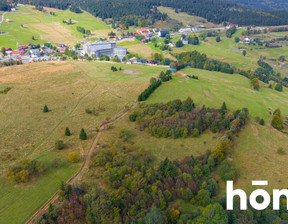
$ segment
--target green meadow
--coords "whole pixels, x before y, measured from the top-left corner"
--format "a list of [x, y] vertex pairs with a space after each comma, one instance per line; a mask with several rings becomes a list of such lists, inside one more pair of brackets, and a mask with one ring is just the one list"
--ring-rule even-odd
[[195, 75], [199, 77], [199, 80], [189, 79], [182, 77], [173, 76], [173, 80], [164, 84], [153, 93], [146, 103], [166, 102], [177, 98], [184, 99], [189, 96], [194, 100], [197, 105], [201, 106], [204, 104], [208, 107], [214, 107], [219, 108], [224, 101], [229, 108], [235, 110], [245, 107], [249, 109], [250, 115], [253, 118], [257, 116], [264, 118], [267, 121], [270, 116], [268, 112], [273, 111], [279, 107], [282, 111], [284, 115], [288, 114], [288, 90], [286, 87], [282, 93], [268, 88], [268, 84], [261, 83], [261, 89], [259, 92], [252, 89], [248, 78], [237, 75], [232, 75], [195, 69], [185, 69], [180, 72], [186, 74]]
[[[5, 19], [9, 19], [13, 22], [3, 22], [0, 26], [0, 32], [4, 32], [4, 34], [0, 34], [0, 46], [16, 48], [16, 44], [22, 45], [30, 43], [36, 44], [40, 43], [44, 43], [48, 41], [59, 43], [74, 44], [78, 41], [83, 41], [83, 35], [76, 30], [77, 25], [83, 27], [86, 29], [91, 30], [93, 38], [106, 37], [108, 32], [112, 30], [110, 26], [106, 25], [101, 19], [98, 19], [86, 12], [78, 14], [74, 13], [69, 10], [60, 10], [45, 8], [45, 11], [41, 12], [28, 5], [21, 5], [17, 8], [17, 12], [9, 13], [5, 14]], [[73, 20], [71, 26], [62, 22], [64, 21], [69, 21], [69, 19]], [[54, 12], [55, 16], [50, 15], [50, 12]], [[33, 35], [36, 40], [31, 40]]]

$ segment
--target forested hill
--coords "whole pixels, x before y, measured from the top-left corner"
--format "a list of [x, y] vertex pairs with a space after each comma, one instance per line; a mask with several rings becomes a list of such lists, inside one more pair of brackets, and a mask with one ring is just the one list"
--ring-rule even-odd
[[286, 0], [229, 0], [242, 5], [246, 7], [263, 10], [279, 10], [288, 9], [288, 1]]
[[[104, 19], [109, 18], [113, 18], [115, 22], [122, 23], [128, 23], [131, 25], [135, 25], [135, 17], [129, 18], [129, 16], [140, 16], [152, 23], [156, 20], [165, 20], [168, 16], [160, 13], [157, 9], [157, 6], [162, 6], [171, 7], [176, 10], [186, 12], [190, 14], [206, 18], [209, 22], [220, 23], [225, 22], [238, 24], [242, 26], [249, 25], [259, 25], [257, 26], [265, 25], [269, 26], [276, 25], [288, 25], [288, 11], [258, 11], [246, 8], [228, 0], [187, 0], [183, 1], [175, 0], [142, 0], [144, 1], [133, 0], [84, 0], [17, 0], [21, 3], [52, 7], [61, 9], [65, 9], [72, 5], [83, 9], [94, 15]], [[245, 2], [249, 0], [241, 0]]]

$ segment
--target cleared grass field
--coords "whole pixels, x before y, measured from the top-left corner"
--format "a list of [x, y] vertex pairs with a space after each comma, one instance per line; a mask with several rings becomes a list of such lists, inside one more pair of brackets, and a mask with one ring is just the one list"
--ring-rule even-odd
[[[288, 136], [268, 126], [261, 126], [251, 121], [239, 135], [234, 144], [234, 147], [232, 155], [232, 161], [235, 165], [240, 175], [235, 187], [243, 189], [247, 189], [247, 193], [256, 189], [258, 187], [252, 187], [251, 182], [253, 180], [268, 180], [269, 185], [265, 187], [271, 194], [273, 189], [282, 189], [287, 187], [288, 183], [287, 161], [288, 157]], [[286, 155], [278, 155], [277, 150], [280, 146], [286, 151]]]
[[[0, 171], [1, 175], [0, 182], [0, 223], [22, 223], [46, 201], [59, 187], [60, 182], [70, 178], [79, 166], [66, 163], [59, 169], [50, 168], [54, 158], [61, 158], [65, 161], [69, 152], [78, 152], [83, 160], [92, 142], [96, 127], [106, 120], [113, 117], [120, 112], [124, 110], [125, 106], [131, 106], [136, 100], [138, 95], [149, 85], [149, 81], [152, 76], [158, 76], [163, 69], [159, 67], [127, 65], [111, 63], [77, 62], [51, 63], [46, 62], [8, 67], [0, 69], [0, 86], [8, 86], [12, 88], [7, 94], [0, 94], [0, 139], [1, 143], [0, 156]], [[12, 185], [5, 177], [8, 168], [23, 158], [34, 159], [40, 158], [48, 168], [46, 173], [31, 183], [23, 185]], [[111, 65], [143, 73], [142, 75], [129, 75], [122, 72], [111, 72]], [[66, 148], [60, 151], [54, 149], [55, 140], [63, 140]], [[79, 141], [79, 135], [81, 128], [85, 129], [88, 135], [88, 141]], [[86, 108], [95, 109], [99, 112], [97, 116], [85, 113]], [[67, 126], [71, 129], [72, 136], [68, 137], [63, 134]], [[51, 112], [43, 114], [42, 109], [46, 103]], [[29, 203], [36, 198], [34, 203]]]
[[217, 27], [217, 25], [212, 23], [208, 23], [207, 20], [201, 17], [196, 16], [192, 16], [186, 13], [182, 12], [176, 13], [174, 9], [168, 7], [164, 7], [162, 6], [157, 8], [161, 13], [165, 13], [169, 16], [168, 17], [181, 23], [185, 26], [188, 25], [201, 25], [205, 24], [206, 27]]
[[274, 110], [279, 107], [284, 115], [288, 115], [288, 90], [286, 87], [282, 93], [268, 88], [266, 84], [261, 83], [261, 91], [257, 92], [250, 87], [249, 79], [246, 78], [239, 75], [232, 75], [195, 69], [186, 69], [180, 71], [184, 74], [198, 75], [199, 80], [189, 79], [182, 77], [173, 77], [173, 80], [163, 85], [154, 92], [148, 100], [147, 103], [166, 102], [175, 99], [184, 99], [190, 96], [195, 101], [197, 105], [201, 106], [204, 104], [210, 107], [220, 107], [224, 101], [230, 109], [239, 109], [245, 107], [249, 108], [250, 115], [253, 119], [256, 116], [262, 117], [267, 121], [270, 116], [268, 112]]
[[[21, 45], [31, 43], [35, 44], [48, 42], [48, 40], [59, 43], [65, 42], [67, 44], [75, 44], [76, 41], [83, 41], [83, 35], [76, 30], [77, 25], [90, 30], [95, 38], [101, 37], [111, 31], [111, 27], [105, 24], [105, 23], [86, 12], [78, 14], [74, 13], [69, 10], [58, 10], [49, 8], [45, 8], [44, 13], [34, 9], [34, 6], [24, 5], [17, 6], [17, 12], [9, 13], [5, 15], [5, 19], [9, 19], [13, 21], [10, 23], [5, 22], [0, 25], [0, 32], [5, 32], [1, 35], [0, 42], [0, 46], [15, 48], [17, 42]], [[71, 25], [65, 24], [61, 21], [69, 21], [70, 18], [74, 22]], [[56, 16], [50, 15], [50, 12], [54, 12]], [[34, 36], [36, 40], [32, 40], [32, 36]]]

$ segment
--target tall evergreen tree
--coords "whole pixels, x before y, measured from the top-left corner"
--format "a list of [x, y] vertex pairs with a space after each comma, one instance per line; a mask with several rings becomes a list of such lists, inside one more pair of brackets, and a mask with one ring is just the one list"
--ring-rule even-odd
[[66, 126], [65, 132], [65, 136], [71, 136], [71, 133], [69, 128], [67, 127]]
[[44, 113], [49, 112], [48, 106], [46, 104], [43, 109], [43, 111]]
[[84, 129], [82, 127], [80, 134], [80, 136], [79, 136], [81, 140], [87, 140], [87, 135]]

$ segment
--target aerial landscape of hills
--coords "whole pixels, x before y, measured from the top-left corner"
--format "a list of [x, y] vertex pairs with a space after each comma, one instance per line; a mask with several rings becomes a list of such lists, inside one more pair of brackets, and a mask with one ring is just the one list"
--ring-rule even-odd
[[[283, 0], [258, 1], [242, 0], [189, 0], [185, 1], [167, 0], [88, 0], [0, 0], [0, 224], [29, 223], [54, 224], [58, 223], [193, 224], [288, 224], [287, 198], [284, 190], [278, 198], [280, 208], [276, 210], [272, 200], [277, 200], [274, 189], [287, 190], [288, 130], [288, 2]], [[233, 181], [233, 189], [240, 189], [246, 194], [246, 198], [235, 196], [233, 200], [233, 209], [228, 209], [228, 181]], [[253, 198], [258, 189], [262, 189], [267, 196]], [[254, 206], [256, 202], [264, 207], [259, 209]], [[242, 209], [243, 203], [247, 205], [247, 210]]]

